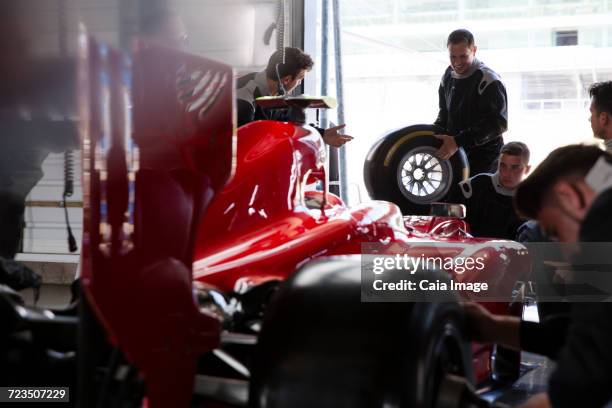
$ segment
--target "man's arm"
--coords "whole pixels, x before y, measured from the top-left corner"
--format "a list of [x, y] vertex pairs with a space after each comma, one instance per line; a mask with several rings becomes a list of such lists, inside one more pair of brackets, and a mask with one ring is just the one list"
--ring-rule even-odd
[[352, 136], [340, 133], [339, 130], [343, 129], [347, 125], [342, 124], [340, 125], [334, 126], [325, 130], [318, 128], [316, 129], [320, 132], [324, 142], [333, 147], [339, 148], [349, 141], [350, 141], [354, 138]]
[[523, 350], [533, 352], [555, 358], [559, 350], [563, 345], [569, 322], [568, 316], [555, 316], [547, 318], [539, 323], [527, 322], [516, 316], [500, 315], [494, 315], [478, 303], [465, 302], [462, 307], [467, 317], [472, 339], [480, 342], [501, 344], [516, 350]]
[[470, 127], [459, 132], [455, 137], [455, 141], [459, 147], [470, 147], [482, 145], [498, 137], [507, 130], [507, 99], [505, 87], [500, 81], [494, 81], [488, 85], [482, 94], [478, 97], [477, 114], [480, 119]]
[[443, 128], [446, 129], [447, 124], [448, 112], [446, 106], [446, 102], [444, 90], [442, 82], [441, 82], [438, 90], [439, 102], [439, 112], [434, 124]]

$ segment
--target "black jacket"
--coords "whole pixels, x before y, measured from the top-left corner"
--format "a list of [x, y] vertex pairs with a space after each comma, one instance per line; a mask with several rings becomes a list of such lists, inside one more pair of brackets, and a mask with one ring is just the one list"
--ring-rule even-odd
[[[557, 368], [552, 374], [549, 384], [549, 396], [553, 407], [600, 407], [612, 400], [612, 302], [593, 302], [589, 303], [573, 303], [572, 308], [572, 316], [565, 345], [560, 353]], [[581, 225], [580, 240], [583, 244], [589, 242], [612, 242], [612, 189], [608, 189], [597, 196]], [[612, 280], [612, 265], [604, 264], [605, 272], [609, 272]]]
[[522, 224], [513, 207], [513, 197], [514, 191], [503, 187], [499, 182], [499, 177], [497, 173], [493, 174], [482, 173], [475, 176], [459, 184], [459, 191], [455, 193], [451, 200], [466, 205], [466, 219], [474, 236], [481, 237], [488, 237], [515, 240], [518, 227]]
[[[492, 163], [497, 157], [503, 143], [502, 135], [507, 129], [507, 99], [506, 90], [498, 74], [476, 59], [470, 70], [465, 75], [457, 75], [449, 65], [443, 76], [439, 88], [439, 112], [435, 124], [447, 130], [448, 134], [453, 135], [458, 146], [464, 148], [472, 166], [473, 156], [485, 156], [485, 161]], [[477, 166], [479, 171], [484, 167]]]
[[256, 120], [269, 120], [288, 121], [288, 110], [278, 110], [264, 109], [256, 105], [255, 101], [257, 97], [270, 96], [266, 74], [263, 70], [262, 72], [251, 73], [237, 79], [237, 89], [236, 98], [237, 96], [238, 127]]

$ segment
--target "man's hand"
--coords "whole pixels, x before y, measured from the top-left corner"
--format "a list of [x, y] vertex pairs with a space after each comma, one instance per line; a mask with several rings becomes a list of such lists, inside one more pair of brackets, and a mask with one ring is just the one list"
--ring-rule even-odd
[[436, 153], [439, 158], [443, 160], [447, 160], [451, 158], [457, 151], [459, 149], [453, 136], [442, 134], [437, 134], [433, 136], [438, 139], [442, 140], [443, 143]]
[[354, 138], [352, 136], [339, 133], [339, 130], [344, 128], [347, 125], [343, 124], [329, 128], [324, 131], [323, 138], [324, 142], [334, 147], [339, 147], [343, 146], [346, 142], [350, 141]]
[[473, 340], [484, 343], [490, 343], [495, 341], [492, 337], [493, 332], [496, 325], [495, 316], [482, 306], [480, 304], [473, 302], [462, 302], [461, 305], [464, 312], [467, 318], [469, 328], [471, 337]]
[[462, 302], [461, 306], [467, 318], [471, 336], [473, 340], [484, 343], [496, 343], [501, 344], [516, 350], [520, 350], [520, 339], [519, 335], [520, 327], [520, 318], [513, 316], [499, 315], [495, 315], [490, 312], [481, 305], [474, 302]]
[[551, 408], [550, 401], [546, 393], [539, 393], [528, 399], [525, 403], [519, 406], [519, 408]]

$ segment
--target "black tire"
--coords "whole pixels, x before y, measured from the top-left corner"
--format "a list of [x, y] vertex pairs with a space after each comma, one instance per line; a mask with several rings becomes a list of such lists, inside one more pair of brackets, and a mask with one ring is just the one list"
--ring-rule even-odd
[[468, 341], [464, 319], [460, 306], [456, 302], [430, 303], [415, 303], [411, 316], [410, 332], [419, 334], [411, 337], [405, 356], [404, 377], [404, 383], [411, 385], [402, 389], [401, 407], [427, 408], [435, 407], [441, 384], [446, 374], [452, 374], [467, 378], [472, 383], [473, 379], [470, 342]]
[[[429, 213], [429, 205], [433, 202], [444, 202], [459, 182], [469, 178], [469, 167], [466, 153], [461, 149], [448, 160], [441, 160], [432, 155], [441, 145], [441, 141], [432, 135], [446, 132], [437, 126], [420, 124], [407, 127], [394, 131], [384, 136], [370, 149], [364, 164], [364, 177], [366, 188], [372, 199], [389, 201], [397, 204], [405, 215], [423, 215]], [[423, 160], [427, 160], [426, 166], [422, 166]], [[412, 190], [406, 187], [412, 185]]]
[[[414, 408], [433, 407], [442, 375], [448, 372], [466, 377], [471, 381], [471, 347], [465, 336], [462, 311], [456, 302], [436, 303], [365, 303], [360, 300], [361, 278], [359, 261], [339, 260], [334, 259], [310, 263], [295, 274], [291, 280], [285, 283], [268, 306], [251, 367], [250, 406], [259, 408], [344, 407], [381, 407], [389, 405]], [[434, 272], [425, 272], [430, 280], [449, 278], [445, 275]]]

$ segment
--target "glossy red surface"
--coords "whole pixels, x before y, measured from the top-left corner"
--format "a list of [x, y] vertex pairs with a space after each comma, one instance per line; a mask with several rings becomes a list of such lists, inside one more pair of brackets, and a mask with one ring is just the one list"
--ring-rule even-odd
[[[83, 111], [84, 230], [82, 260], [82, 276], [86, 294], [112, 339], [143, 372], [148, 384], [150, 406], [186, 406], [191, 395], [196, 357], [219, 345], [220, 321], [200, 311], [193, 299], [192, 278], [226, 292], [241, 291], [266, 281], [286, 279], [308, 260], [326, 255], [361, 254], [361, 243], [382, 243], [390, 250], [414, 254], [454, 256], [478, 253], [487, 259], [487, 268], [476, 273], [454, 274], [459, 281], [502, 281], [511, 269], [524, 268], [525, 260], [516, 243], [499, 241], [494, 247], [488, 240], [470, 238], [465, 223], [457, 219], [403, 217], [396, 205], [385, 202], [372, 202], [349, 208], [337, 197], [318, 190], [325, 189], [324, 153], [326, 149], [318, 132], [313, 127], [269, 121], [254, 122], [238, 129], [236, 142], [234, 128], [232, 71], [226, 66], [186, 54], [162, 49], [142, 49], [135, 54], [133, 65], [120, 54], [90, 42], [81, 61], [81, 91]], [[482, 380], [489, 375], [489, 348], [474, 346], [476, 379]], [[506, 314], [505, 305], [487, 304], [493, 310]]]
[[[390, 253], [406, 253], [416, 256], [483, 256], [487, 261], [487, 269], [455, 275], [457, 281], [466, 282], [475, 281], [500, 282], [507, 276], [516, 280], [516, 274], [506, 273], [511, 269], [526, 268], [527, 257], [520, 254], [521, 246], [511, 242], [498, 241], [492, 246], [488, 240], [471, 238], [466, 222], [454, 218], [432, 217], [403, 217], [396, 205], [385, 202], [372, 202], [349, 208], [338, 198], [316, 190], [316, 181], [324, 180], [324, 147], [318, 133], [312, 127], [269, 121], [260, 121], [238, 128], [237, 165], [235, 176], [215, 197], [202, 220], [194, 258], [194, 279], [227, 292], [242, 292], [265, 281], [286, 279], [308, 260], [327, 255], [361, 254], [361, 244], [374, 242], [386, 244]], [[475, 374], [478, 381], [488, 379], [491, 347], [474, 345]], [[507, 303], [485, 303], [486, 307], [497, 313], [508, 314]], [[508, 281], [510, 290], [514, 281]]]
[[89, 303], [106, 329], [110, 339], [140, 370], [147, 382], [147, 399], [150, 407], [188, 406], [191, 400], [197, 357], [219, 345], [220, 323], [218, 317], [201, 312], [193, 297], [192, 278], [192, 250], [199, 218], [210, 201], [210, 197], [227, 182], [233, 170], [234, 131], [232, 106], [234, 98], [231, 68], [215, 62], [164, 49], [141, 49], [134, 56], [134, 63], [118, 52], [84, 38], [80, 63], [80, 103], [83, 121], [82, 134], [84, 203], [84, 229], [82, 251], [82, 284]]

